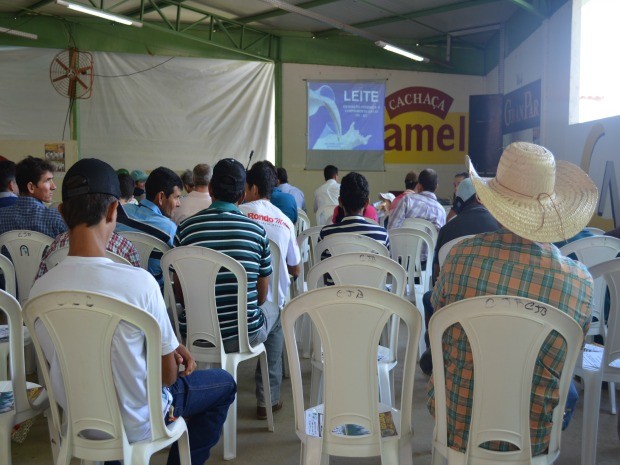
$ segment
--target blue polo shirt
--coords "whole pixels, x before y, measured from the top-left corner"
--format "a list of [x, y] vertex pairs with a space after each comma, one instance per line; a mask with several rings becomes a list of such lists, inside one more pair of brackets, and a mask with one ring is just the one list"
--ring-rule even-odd
[[278, 187], [275, 187], [272, 192], [270, 202], [274, 205], [280, 209], [293, 223], [296, 223], [298, 215], [297, 208], [297, 203], [294, 197], [290, 194], [285, 193], [281, 191]]

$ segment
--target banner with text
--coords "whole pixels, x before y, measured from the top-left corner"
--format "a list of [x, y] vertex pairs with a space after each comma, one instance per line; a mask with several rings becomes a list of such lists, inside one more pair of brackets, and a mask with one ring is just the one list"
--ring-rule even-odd
[[344, 170], [384, 170], [384, 117], [385, 81], [307, 81], [307, 142], [306, 169], [321, 169], [328, 164], [333, 164]]

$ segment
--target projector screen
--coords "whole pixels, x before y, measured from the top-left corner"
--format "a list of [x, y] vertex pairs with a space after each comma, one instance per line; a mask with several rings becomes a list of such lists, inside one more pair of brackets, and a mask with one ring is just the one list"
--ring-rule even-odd
[[329, 163], [346, 170], [384, 170], [384, 119], [385, 81], [307, 81], [307, 146], [306, 169], [321, 169]]

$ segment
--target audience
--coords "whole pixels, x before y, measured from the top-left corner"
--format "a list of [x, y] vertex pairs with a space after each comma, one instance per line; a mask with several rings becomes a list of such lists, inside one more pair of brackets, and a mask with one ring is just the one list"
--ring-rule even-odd
[[14, 205], [17, 201], [17, 195], [19, 192], [15, 178], [15, 174], [16, 166], [14, 162], [9, 160], [2, 160], [0, 163], [0, 208]]
[[280, 166], [277, 170], [278, 183], [277, 186], [283, 193], [289, 194], [293, 196], [296, 202], [297, 208], [301, 209], [305, 212], [307, 212], [304, 193], [300, 189], [288, 183], [288, 175], [286, 169]]
[[[590, 320], [593, 286], [592, 279], [585, 266], [561, 255], [552, 242], [568, 238], [579, 232], [589, 221], [597, 205], [598, 190], [584, 171], [570, 163], [556, 160], [548, 149], [534, 144], [519, 142], [507, 146], [500, 159], [496, 177], [492, 179], [480, 178], [469, 161], [469, 171], [477, 196], [502, 227], [497, 231], [476, 235], [457, 244], [444, 263], [430, 300], [436, 312], [453, 302], [480, 295], [509, 295], [533, 298], [557, 307], [575, 320], [586, 334]], [[451, 448], [464, 452], [467, 446], [474, 378], [472, 356], [465, 332], [456, 324], [447, 330], [443, 338], [447, 401], [448, 441]], [[549, 445], [550, 417], [558, 402], [558, 373], [563, 362], [564, 349], [562, 339], [552, 333], [545, 342], [540, 352], [532, 382], [532, 410], [530, 414], [532, 456], [543, 454]], [[434, 393], [432, 377], [429, 384], [429, 410], [434, 415]], [[509, 450], [511, 445], [504, 443], [489, 443], [485, 446], [494, 450]], [[565, 420], [569, 419], [573, 409], [568, 403]]]
[[300, 251], [296, 239], [294, 225], [286, 215], [269, 201], [273, 189], [277, 181], [275, 167], [268, 161], [260, 161], [255, 163], [246, 174], [245, 203], [239, 206], [240, 211], [263, 227], [268, 237], [277, 244], [281, 252], [280, 264], [272, 262], [272, 267], [279, 266], [279, 290], [280, 301], [275, 302], [273, 298], [273, 290], [270, 284], [266, 300], [283, 309], [290, 284], [290, 278], [289, 274], [295, 278], [299, 275], [301, 258]]
[[135, 183], [134, 198], [139, 202], [145, 198], [145, 185], [148, 175], [144, 171], [140, 170], [133, 170], [130, 174], [133, 179], [134, 179]]
[[193, 171], [188, 169], [186, 169], [181, 175], [180, 177], [182, 181], [185, 190], [187, 194], [191, 193], [194, 189], [195, 184], [194, 182], [194, 178]]
[[293, 195], [281, 191], [279, 187], [274, 187], [271, 194], [271, 203], [279, 209], [290, 219], [293, 224], [297, 222], [298, 214], [297, 207], [297, 202], [293, 196]]
[[130, 204], [138, 204], [137, 200], [134, 198], [135, 182], [131, 176], [127, 173], [119, 173], [118, 176], [121, 192], [121, 197], [119, 198], [119, 202], [121, 205]]
[[405, 185], [405, 191], [404, 191], [393, 199], [390, 208], [390, 213], [395, 209], [402, 198], [406, 195], [415, 193], [415, 189], [417, 185], [418, 181], [418, 175], [415, 171], [411, 171], [407, 173], [404, 181]]
[[[168, 317], [165, 304], [156, 281], [141, 268], [118, 264], [105, 257], [105, 248], [115, 228], [120, 187], [117, 175], [109, 165], [97, 159], [82, 159], [67, 171], [62, 190], [63, 202], [60, 209], [70, 228], [69, 256], [57, 266], [35, 282], [30, 293], [31, 298], [55, 291], [68, 289], [101, 293], [134, 305], [153, 316], [161, 328], [162, 408], [168, 422], [182, 416], [187, 420], [192, 464], [203, 464], [209, 457], [211, 448], [218, 442], [229, 407], [235, 398], [236, 386], [233, 377], [223, 369], [195, 370], [196, 364], [190, 353], [176, 338]], [[147, 367], [145, 357], [144, 336], [128, 323], [121, 322], [114, 334], [111, 353], [113, 373], [125, 432], [130, 443], [148, 440], [150, 436], [145, 380]], [[45, 355], [49, 362], [53, 388], [62, 392], [61, 373], [51, 338], [41, 322], [37, 322], [36, 331]], [[177, 443], [169, 451], [168, 465], [176, 465], [180, 463]], [[56, 399], [62, 404], [66, 394], [56, 391]], [[185, 368], [179, 373], [180, 364]]]
[[30, 230], [39, 232], [54, 238], [61, 233], [67, 231], [67, 226], [60, 214], [56, 209], [47, 208], [44, 203], [50, 203], [56, 186], [54, 182], [54, 168], [52, 164], [42, 159], [29, 156], [17, 163], [15, 170], [15, 178], [20, 194], [14, 205], [0, 208], [0, 234], [14, 230]]
[[[212, 168], [207, 164], [198, 164], [193, 168], [192, 175], [193, 186], [187, 195], [181, 198], [181, 204], [179, 208], [174, 209], [171, 217], [174, 222], [178, 225], [185, 219], [204, 209], [208, 208], [212, 202], [211, 196], [208, 191], [208, 187], [212, 176]], [[187, 190], [187, 184], [185, 184]]]
[[268, 236], [263, 227], [245, 216], [237, 206], [244, 202], [246, 185], [246, 171], [241, 163], [231, 157], [219, 161], [214, 167], [209, 189], [213, 202], [210, 207], [188, 218], [180, 224], [175, 237], [175, 246], [192, 245], [206, 247], [226, 254], [240, 262], [247, 271], [247, 289], [238, 289], [236, 283], [228, 283], [225, 271], [218, 274], [215, 291], [218, 314], [224, 347], [227, 352], [238, 351], [237, 292], [247, 292], [247, 314], [249, 342], [252, 346], [263, 342], [267, 352], [272, 406], [265, 406], [263, 387], [259, 365], [256, 371], [257, 418], [262, 419], [267, 417], [266, 408], [270, 407], [274, 411], [281, 409], [280, 388], [282, 377], [282, 358], [283, 336], [280, 319], [280, 311], [277, 306], [265, 305], [270, 275], [272, 271]]
[[315, 214], [321, 207], [338, 204], [338, 198], [340, 194], [340, 184], [338, 184], [338, 168], [333, 165], [328, 165], [324, 167], [324, 175], [325, 183], [316, 189], [314, 195], [314, 205], [313, 210]]

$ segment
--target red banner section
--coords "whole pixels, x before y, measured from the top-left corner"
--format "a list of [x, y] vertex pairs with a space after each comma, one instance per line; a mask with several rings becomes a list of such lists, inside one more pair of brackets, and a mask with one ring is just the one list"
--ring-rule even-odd
[[433, 88], [423, 87], [408, 87], [393, 93], [386, 97], [385, 102], [387, 113], [391, 119], [400, 114], [409, 112], [418, 111], [434, 114], [442, 119], [445, 119], [452, 104], [454, 99], [445, 93]]

